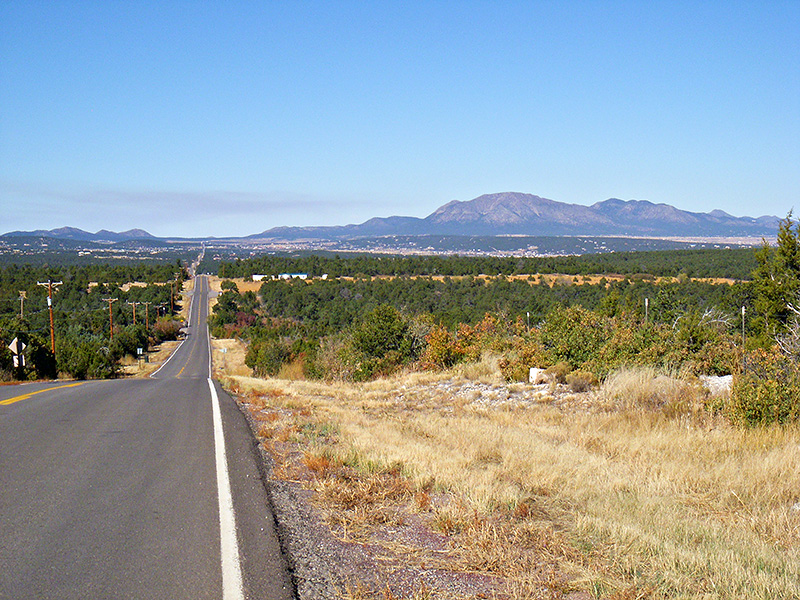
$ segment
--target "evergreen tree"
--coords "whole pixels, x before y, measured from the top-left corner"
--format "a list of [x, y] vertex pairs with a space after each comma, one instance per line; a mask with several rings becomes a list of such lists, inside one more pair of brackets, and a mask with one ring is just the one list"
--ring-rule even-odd
[[800, 224], [794, 220], [791, 211], [780, 223], [777, 239], [777, 246], [773, 249], [765, 240], [756, 253], [757, 266], [753, 273], [755, 297], [754, 304], [758, 319], [762, 321], [764, 333], [771, 336], [783, 331], [787, 325], [790, 317], [793, 313], [791, 306], [798, 306], [798, 292], [800, 288]]

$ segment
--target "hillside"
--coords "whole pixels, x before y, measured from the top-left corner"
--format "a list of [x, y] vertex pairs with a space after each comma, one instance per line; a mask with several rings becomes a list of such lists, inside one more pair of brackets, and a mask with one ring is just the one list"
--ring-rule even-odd
[[361, 224], [332, 227], [284, 227], [271, 229], [248, 237], [255, 239], [334, 239], [394, 235], [481, 235], [485, 236], [518, 235], [540, 236], [597, 235], [662, 237], [693, 236], [722, 237], [757, 237], [774, 235], [779, 220], [776, 216], [748, 217], [735, 217], [720, 210], [704, 213], [685, 211], [666, 204], [655, 204], [648, 201], [610, 199], [587, 206], [565, 203], [525, 193], [507, 192], [483, 195], [468, 201], [451, 201], [424, 218], [404, 217], [373, 218]]
[[133, 240], [156, 240], [156, 238], [146, 231], [139, 229], [133, 229], [121, 232], [114, 232], [103, 229], [94, 234], [77, 228], [69, 227], [63, 227], [50, 230], [18, 231], [8, 232], [0, 237], [12, 238], [27, 237], [39, 237], [66, 240], [96, 242], [117, 242]]

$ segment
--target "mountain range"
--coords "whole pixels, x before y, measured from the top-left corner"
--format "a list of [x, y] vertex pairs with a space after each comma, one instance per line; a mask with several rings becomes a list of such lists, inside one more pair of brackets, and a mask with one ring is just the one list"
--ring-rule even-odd
[[361, 224], [332, 227], [277, 227], [249, 237], [253, 239], [331, 239], [394, 235], [516, 235], [545, 236], [585, 235], [655, 237], [751, 237], [774, 236], [780, 219], [774, 216], [736, 217], [719, 210], [706, 213], [684, 211], [667, 204], [655, 204], [648, 201], [610, 199], [588, 206], [559, 202], [530, 194], [507, 192], [481, 196], [469, 201], [451, 201], [424, 218], [404, 217], [373, 218]]
[[[705, 213], [685, 211], [666, 204], [655, 204], [648, 201], [610, 199], [587, 206], [560, 202], [525, 193], [507, 192], [479, 196], [473, 200], [449, 202], [424, 218], [395, 216], [383, 218], [373, 218], [361, 224], [323, 227], [278, 227], [240, 239], [244, 241], [275, 239], [289, 240], [310, 239], [328, 240], [401, 235], [431, 235], [486, 236], [518, 235], [535, 236], [606, 236], [661, 237], [770, 237], [776, 234], [779, 220], [777, 216], [736, 217], [720, 210]], [[33, 236], [96, 242], [113, 242], [160, 239], [139, 228], [117, 233], [103, 230], [93, 234], [76, 228], [64, 227], [60, 229], [10, 232], [1, 237]]]
[[101, 242], [120, 242], [134, 240], [157, 240], [158, 238], [141, 229], [133, 229], [122, 232], [114, 232], [103, 229], [95, 233], [91, 233], [77, 228], [69, 227], [64, 227], [50, 230], [18, 231], [9, 232], [0, 237], [46, 237], [65, 240]]

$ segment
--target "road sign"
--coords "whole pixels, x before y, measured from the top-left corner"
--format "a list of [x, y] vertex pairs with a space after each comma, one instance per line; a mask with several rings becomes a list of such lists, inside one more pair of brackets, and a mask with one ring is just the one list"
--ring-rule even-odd
[[24, 355], [18, 355], [14, 354], [13, 357], [13, 364], [14, 368], [26, 367], [25, 366], [25, 359]]
[[9, 345], [8, 347], [11, 351], [13, 355], [18, 355], [25, 350], [26, 346], [27, 347], [25, 343], [21, 342], [15, 337]]

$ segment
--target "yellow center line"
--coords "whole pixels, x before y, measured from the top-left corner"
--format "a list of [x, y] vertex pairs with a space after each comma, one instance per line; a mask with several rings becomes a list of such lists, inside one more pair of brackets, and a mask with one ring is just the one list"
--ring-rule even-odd
[[73, 387], [81, 385], [86, 382], [79, 382], [53, 387], [51, 387], [10, 398], [2, 401], [0, 401], [0, 405], [9, 405], [18, 401], [27, 399], [34, 395], [49, 391], [66, 388]]

